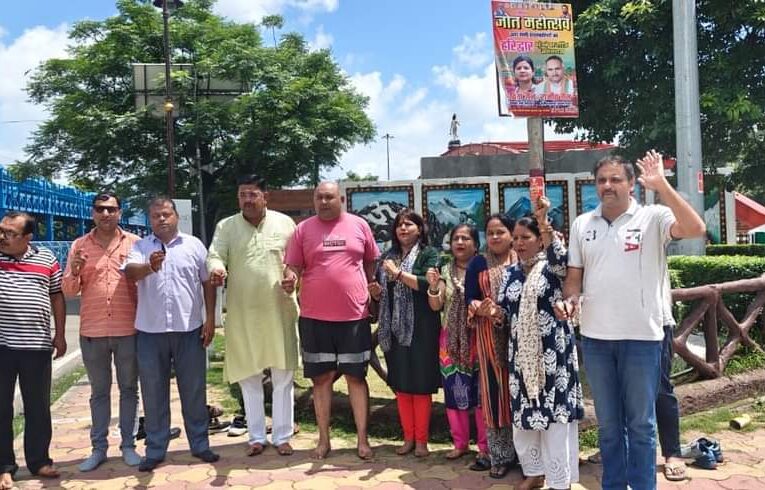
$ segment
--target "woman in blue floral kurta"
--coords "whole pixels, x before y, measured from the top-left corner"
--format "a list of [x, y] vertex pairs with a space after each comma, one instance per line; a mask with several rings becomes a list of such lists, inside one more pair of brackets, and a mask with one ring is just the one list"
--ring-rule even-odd
[[514, 429], [514, 443], [526, 478], [525, 485], [529, 488], [538, 488], [547, 478], [547, 485], [552, 488], [567, 488], [578, 479], [578, 420], [583, 417], [582, 390], [578, 375], [578, 363], [573, 330], [569, 324], [555, 318], [553, 305], [562, 298], [561, 280], [566, 274], [567, 252], [547, 221], [546, 211], [550, 201], [542, 197], [535, 214], [540, 217], [540, 222], [530, 217], [520, 219], [513, 228], [514, 248], [520, 260], [509, 268], [497, 299], [503, 308], [510, 327], [509, 360], [511, 407]]

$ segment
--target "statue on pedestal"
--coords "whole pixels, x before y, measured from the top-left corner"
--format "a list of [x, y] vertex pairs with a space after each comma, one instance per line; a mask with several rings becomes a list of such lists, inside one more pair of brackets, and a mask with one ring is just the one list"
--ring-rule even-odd
[[460, 124], [457, 118], [456, 112], [454, 113], [451, 120], [450, 128], [449, 133], [451, 137], [450, 142], [449, 140], [448, 146], [450, 149], [461, 145], [458, 134], [458, 128]]

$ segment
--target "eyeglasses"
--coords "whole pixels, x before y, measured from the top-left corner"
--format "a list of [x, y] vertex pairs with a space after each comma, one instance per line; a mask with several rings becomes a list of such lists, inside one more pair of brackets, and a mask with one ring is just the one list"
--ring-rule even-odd
[[113, 206], [102, 206], [96, 205], [98, 206], [93, 206], [93, 210], [98, 214], [102, 214], [105, 210], [109, 215], [117, 213], [120, 209], [119, 207]]
[[255, 191], [243, 191], [238, 193], [238, 197], [242, 199], [259, 199], [263, 197], [265, 195], [261, 192]]
[[19, 233], [15, 231], [6, 229], [0, 228], [0, 236], [3, 236], [7, 238], [14, 239], [18, 238], [24, 235], [22, 234], [24, 233]]

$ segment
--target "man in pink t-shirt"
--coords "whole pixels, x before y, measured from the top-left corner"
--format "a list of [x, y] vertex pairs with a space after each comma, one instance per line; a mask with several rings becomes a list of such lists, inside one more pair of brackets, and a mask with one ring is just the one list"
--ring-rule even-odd
[[333, 383], [337, 372], [345, 376], [357, 430], [357, 449], [359, 458], [370, 459], [373, 455], [367, 437], [368, 389], [365, 378], [371, 353], [371, 331], [367, 307], [368, 299], [368, 282], [372, 278], [379, 253], [370, 227], [362, 218], [343, 212], [339, 187], [336, 183], [323, 182], [314, 191], [314, 204], [317, 215], [299, 224], [287, 247], [284, 262], [288, 265], [282, 285], [289, 294], [293, 291], [298, 278], [301, 278], [299, 332], [305, 377], [312, 378], [315, 413], [319, 430], [319, 439], [314, 455], [321, 460], [330, 452], [329, 427]]

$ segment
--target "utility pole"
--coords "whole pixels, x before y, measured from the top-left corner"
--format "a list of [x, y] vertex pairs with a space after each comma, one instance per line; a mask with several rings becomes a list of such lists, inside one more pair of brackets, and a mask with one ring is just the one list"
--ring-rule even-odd
[[392, 139], [395, 137], [387, 133], [381, 137], [385, 139], [386, 139], [386, 148], [387, 170], [387, 180], [390, 181], [390, 150], [389, 145], [390, 139]]
[[[673, 0], [672, 4], [673, 18], [675, 109], [677, 160], [677, 190], [685, 197], [696, 212], [703, 218], [704, 214], [704, 199], [699, 98], [698, 59], [695, 0]], [[683, 255], [705, 255], [705, 242], [704, 238], [680, 240], [677, 247]]]
[[532, 209], [536, 208], [539, 197], [545, 193], [544, 150], [544, 125], [542, 117], [529, 117], [527, 120], [527, 127], [529, 151], [528, 155], [529, 169], [529, 196], [531, 201]]

